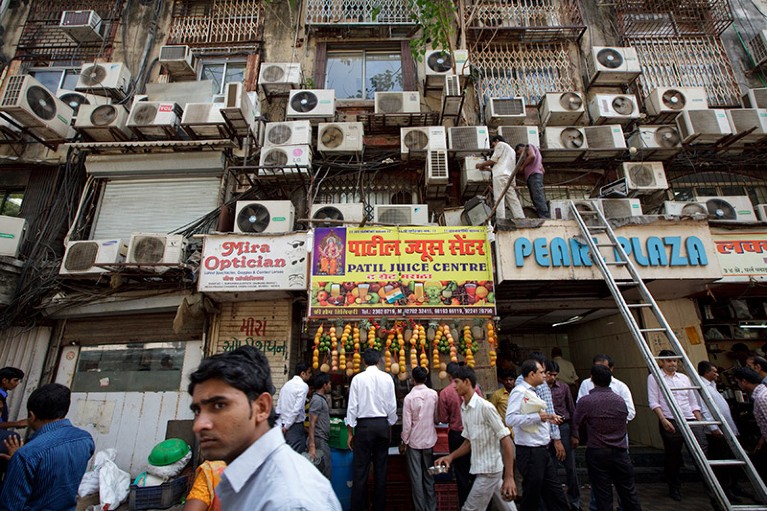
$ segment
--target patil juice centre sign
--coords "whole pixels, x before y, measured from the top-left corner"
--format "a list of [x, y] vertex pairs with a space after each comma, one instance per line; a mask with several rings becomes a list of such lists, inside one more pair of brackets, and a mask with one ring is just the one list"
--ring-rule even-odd
[[489, 317], [495, 315], [495, 300], [491, 252], [486, 227], [422, 227], [316, 228], [312, 256], [309, 317], [369, 317], [392, 316], [430, 317], [481, 316]]

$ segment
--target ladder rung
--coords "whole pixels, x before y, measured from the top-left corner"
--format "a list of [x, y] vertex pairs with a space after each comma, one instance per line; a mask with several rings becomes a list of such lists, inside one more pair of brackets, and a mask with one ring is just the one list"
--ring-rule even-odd
[[[717, 421], [707, 421], [705, 420], [701, 421], [695, 420], [693, 421], [686, 421], [686, 423], [690, 426], [717, 426], [721, 425], [721, 422]], [[670, 389], [673, 390], [675, 389]]]
[[616, 281], [615, 284], [619, 286], [635, 286], [639, 285], [639, 283], [634, 281]]
[[627, 265], [627, 262], [623, 261], [606, 261], [605, 264], [611, 266], [623, 266]]
[[[664, 328], [643, 328], [645, 329], [640, 329], [640, 332], [664, 332], [667, 330]], [[683, 357], [679, 356], [674, 356], [676, 357], [665, 357], [668, 358], [673, 358], [680, 359]]]
[[734, 459], [729, 460], [708, 460], [707, 463], [712, 466], [735, 466], [746, 465], [745, 461]]
[[672, 355], [670, 356], [655, 356], [654, 359], [657, 360], [681, 360], [683, 357], [680, 355]]
[[602, 231], [606, 231], [607, 229], [607, 227], [598, 225], [599, 226], [587, 226], [587, 230], [590, 231], [595, 230]]
[[734, 511], [765, 511], [765, 505], [763, 504], [760, 505], [758, 504], [732, 505], [732, 503], [727, 510]]
[[613, 243], [597, 243], [596, 246], [599, 247], [613, 247], [613, 248], [617, 245]]
[[630, 308], [643, 308], [652, 307], [652, 304], [646, 303], [640, 303], [636, 304], [627, 304], [627, 307]]
[[670, 390], [673, 391], [696, 390], [698, 390], [702, 387], [696, 386], [686, 386], [682, 387], [669, 387]]
[[597, 211], [593, 210], [583, 210], [585, 211], [580, 211], [578, 212], [581, 216], [586, 215], [597, 215]]

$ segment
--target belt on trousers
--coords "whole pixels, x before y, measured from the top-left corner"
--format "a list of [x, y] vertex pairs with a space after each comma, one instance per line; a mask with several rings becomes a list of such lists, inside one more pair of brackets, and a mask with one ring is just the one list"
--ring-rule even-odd
[[367, 417], [363, 418], [358, 418], [357, 420], [358, 424], [360, 421], [366, 421], [381, 420], [385, 420], [388, 418], [384, 417]]

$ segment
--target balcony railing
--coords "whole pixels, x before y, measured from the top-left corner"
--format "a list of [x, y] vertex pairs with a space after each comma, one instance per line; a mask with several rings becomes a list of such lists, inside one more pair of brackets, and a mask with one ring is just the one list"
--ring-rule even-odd
[[577, 0], [468, 0], [466, 12], [466, 21], [471, 33], [478, 38], [490, 37], [494, 40], [507, 39], [535, 42], [550, 41], [554, 39], [579, 39], [585, 29]]
[[728, 0], [686, 0], [682, 1], [666, 0], [616, 0], [615, 7], [617, 26], [619, 33], [625, 37], [664, 37], [720, 35], [732, 22], [732, 16]]
[[306, 26], [343, 25], [414, 25], [412, 2], [408, 0], [306, 0]]

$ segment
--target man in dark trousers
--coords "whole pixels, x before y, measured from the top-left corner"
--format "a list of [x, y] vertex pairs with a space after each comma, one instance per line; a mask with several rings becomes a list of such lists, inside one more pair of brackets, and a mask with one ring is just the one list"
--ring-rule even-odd
[[394, 381], [390, 375], [377, 368], [382, 353], [370, 348], [363, 353], [363, 359], [367, 367], [365, 371], [354, 376], [350, 384], [346, 421], [348, 429], [348, 446], [353, 452], [352, 511], [368, 510], [367, 487], [368, 473], [372, 461], [374, 471], [373, 511], [383, 511], [386, 506], [385, 488], [389, 445], [391, 437], [391, 427], [397, 422], [397, 407]]
[[581, 424], [585, 425], [588, 439], [586, 453], [586, 460], [589, 478], [596, 501], [597, 511], [613, 511], [612, 485], [616, 487], [622, 509], [626, 511], [641, 511], [641, 506], [636, 492], [633, 466], [628, 453], [627, 436], [627, 424], [628, 410], [623, 398], [614, 393], [609, 387], [612, 375], [608, 367], [594, 364], [591, 371], [591, 379], [595, 387], [590, 393], [579, 400], [572, 420], [571, 443], [574, 450], [579, 444]]

